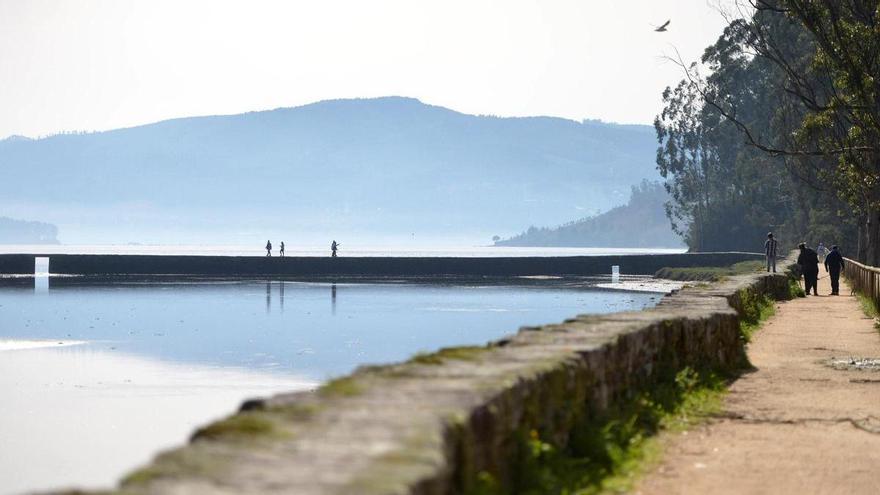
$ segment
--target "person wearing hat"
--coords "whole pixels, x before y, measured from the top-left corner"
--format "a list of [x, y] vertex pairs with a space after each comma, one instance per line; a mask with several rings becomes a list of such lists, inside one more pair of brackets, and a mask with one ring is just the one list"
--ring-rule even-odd
[[767, 267], [767, 272], [771, 272], [771, 267], [774, 274], [776, 271], [777, 243], [772, 232], [767, 234], [767, 240], [765, 243], [765, 252]]
[[831, 295], [839, 295], [839, 280], [841, 271], [844, 266], [843, 258], [839, 251], [838, 245], [833, 245], [829, 254], [825, 257], [824, 264], [826, 271], [830, 274], [832, 292]]
[[804, 277], [805, 293], [809, 296], [811, 288], [814, 296], [818, 296], [817, 287], [819, 268], [818, 269], [819, 262], [817, 253], [812, 249], [808, 248], [804, 242], [798, 245], [800, 252], [796, 263], [801, 266], [801, 271]]

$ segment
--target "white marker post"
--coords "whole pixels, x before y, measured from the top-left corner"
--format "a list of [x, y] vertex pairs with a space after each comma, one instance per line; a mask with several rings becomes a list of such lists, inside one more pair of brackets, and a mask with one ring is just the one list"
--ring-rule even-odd
[[620, 273], [620, 269], [619, 265], [612, 265], [611, 270], [611, 275], [612, 283], [619, 283]]
[[48, 292], [49, 286], [49, 257], [35, 257], [34, 276], [34, 288], [35, 292]]

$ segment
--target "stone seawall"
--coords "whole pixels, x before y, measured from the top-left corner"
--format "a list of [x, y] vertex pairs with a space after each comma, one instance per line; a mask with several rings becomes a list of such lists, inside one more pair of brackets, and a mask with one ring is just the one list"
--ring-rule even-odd
[[662, 267], [727, 266], [743, 261], [762, 259], [762, 254], [730, 252], [641, 255], [547, 257], [342, 257], [337, 258], [297, 257], [270, 257], [144, 255], [0, 254], [0, 274], [34, 274], [34, 256], [50, 258], [50, 272], [56, 274], [89, 275], [182, 275], [205, 276], [278, 276], [301, 277], [357, 276], [374, 277], [397, 276], [483, 276], [590, 275], [610, 273], [611, 265], [619, 265], [623, 274], [653, 274]]
[[785, 299], [789, 294], [789, 278], [783, 274], [759, 274], [732, 277], [716, 284], [687, 288], [664, 298], [656, 308], [637, 312], [579, 316], [558, 324], [522, 329], [515, 335], [485, 347], [453, 348], [415, 357], [406, 363], [362, 368], [351, 375], [328, 383], [318, 391], [283, 395], [246, 402], [239, 413], [198, 430], [187, 446], [158, 455], [152, 464], [127, 476], [119, 488], [120, 493], [143, 494], [413, 494], [472, 494], [480, 479], [492, 478], [502, 494], [514, 491], [523, 437], [533, 431], [553, 445], [565, 446], [581, 427], [641, 389], [686, 366], [703, 369], [734, 369], [744, 364], [744, 347], [740, 335], [738, 311], [744, 311], [749, 300], [758, 297]]

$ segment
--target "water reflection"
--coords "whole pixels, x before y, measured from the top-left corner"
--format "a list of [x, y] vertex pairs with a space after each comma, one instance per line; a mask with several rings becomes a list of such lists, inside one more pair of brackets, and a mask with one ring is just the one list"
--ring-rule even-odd
[[271, 311], [271, 281], [266, 281], [266, 312], [268, 315]]
[[[171, 361], [296, 372], [319, 380], [348, 372], [362, 364], [403, 360], [413, 353], [447, 346], [481, 344], [516, 331], [521, 326], [557, 322], [576, 314], [638, 309], [656, 303], [656, 295], [540, 286], [492, 286], [391, 283], [312, 283], [288, 281], [172, 281], [161, 279], [94, 284], [74, 277], [51, 277], [49, 291], [34, 298], [34, 292], [17, 290], [18, 282], [0, 285], [0, 337], [26, 340], [61, 339], [100, 343], [132, 354]], [[345, 305], [338, 304], [338, 292], [345, 290]], [[359, 341], [357, 346], [345, 346], [349, 341]], [[36, 288], [34, 280], [25, 283]]]
[[[315, 283], [262, 280], [181, 281], [162, 278], [95, 284], [78, 277], [51, 277], [39, 291], [36, 279], [0, 280], [0, 416], [0, 492], [45, 489], [65, 484], [105, 486], [126, 470], [150, 458], [158, 448], [183, 443], [194, 426], [233, 411], [242, 400], [255, 395], [268, 395], [281, 390], [302, 388], [363, 365], [404, 360], [416, 352], [457, 345], [481, 344], [516, 331], [520, 326], [556, 322], [579, 313], [636, 309], [655, 304], [658, 295], [603, 291], [548, 285], [494, 286], [393, 283]], [[273, 284], [278, 284], [278, 311], [272, 312]], [[345, 291], [345, 304], [337, 305], [337, 290]]]
[[112, 486], [123, 474], [148, 461], [158, 450], [180, 445], [196, 427], [233, 411], [244, 398], [315, 387], [313, 382], [291, 375], [283, 375], [239, 369], [172, 363], [115, 352], [94, 344], [83, 344], [72, 347], [46, 348], [20, 346], [18, 350], [0, 351], [0, 388], [5, 399], [0, 414], [0, 493], [18, 493], [70, 486], [104, 488]]

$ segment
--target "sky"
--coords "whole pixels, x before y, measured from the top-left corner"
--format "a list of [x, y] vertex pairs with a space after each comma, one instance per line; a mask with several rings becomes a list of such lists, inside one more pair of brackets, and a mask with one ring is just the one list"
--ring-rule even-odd
[[[241, 0], [0, 0], [0, 138], [15, 134], [37, 137], [60, 132], [105, 130], [185, 116], [227, 114], [301, 105], [326, 99], [402, 95], [467, 113], [506, 116], [548, 115], [574, 119], [598, 119], [611, 122], [650, 124], [662, 106], [660, 92], [683, 77], [681, 68], [663, 58], [677, 51], [690, 62], [720, 35], [725, 23], [715, 0], [424, 0]], [[672, 21], [666, 33], [655, 33], [652, 27], [668, 20]]]

